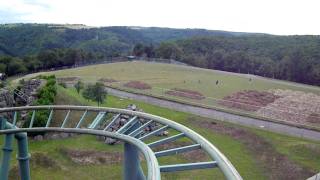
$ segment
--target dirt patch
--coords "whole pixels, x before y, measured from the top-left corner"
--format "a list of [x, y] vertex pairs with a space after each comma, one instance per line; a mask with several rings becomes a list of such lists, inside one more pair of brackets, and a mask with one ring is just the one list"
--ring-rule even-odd
[[308, 122], [316, 124], [320, 124], [320, 114], [313, 113], [309, 115], [306, 120], [308, 121], [306, 122]]
[[111, 83], [118, 82], [118, 81], [113, 79], [107, 78], [102, 78], [98, 80], [103, 83]]
[[82, 165], [108, 165], [120, 163], [122, 160], [122, 153], [118, 152], [104, 152], [89, 150], [88, 151], [67, 149], [63, 148], [64, 149], [60, 149], [61, 153], [62, 153], [69, 157], [73, 162]]
[[171, 95], [173, 96], [177, 96], [186, 98], [200, 100], [205, 99], [205, 96], [199, 92], [185, 89], [175, 88], [165, 92], [165, 94]]
[[137, 89], [143, 90], [150, 89], [151, 89], [151, 86], [148, 84], [143, 82], [137, 81], [131, 81], [123, 85], [126, 87]]
[[304, 124], [309, 124], [311, 123], [320, 125], [320, 96], [312, 93], [308, 93], [297, 91], [276, 89], [274, 90], [270, 90], [269, 92], [275, 95], [281, 97], [276, 100], [272, 103], [268, 104], [267, 106], [262, 108], [257, 111], [257, 114], [263, 116], [275, 119], [278, 119], [297, 123]]
[[35, 166], [39, 166], [43, 168], [54, 169], [52, 168], [59, 169], [61, 168], [55, 159], [53, 159], [48, 155], [44, 153], [36, 152], [34, 153], [32, 153], [31, 156], [30, 161], [31, 165]]
[[[61, 170], [62, 168], [55, 159], [52, 159], [51, 157], [44, 153], [39, 152], [31, 153], [30, 164], [32, 167], [32, 169], [40, 168], [53, 169]], [[9, 179], [12, 180], [18, 180], [20, 179], [19, 174], [19, 167], [16, 165], [15, 165], [10, 169], [9, 174]]]
[[234, 127], [229, 127], [222, 124], [203, 120], [199, 124], [199, 120], [195, 118], [190, 118], [189, 121], [196, 126], [203, 128], [209, 129], [216, 133], [218, 133], [230, 136], [244, 144], [248, 149], [254, 155], [257, 160], [258, 164], [265, 170], [265, 174], [269, 179], [276, 180], [282, 180], [286, 179], [295, 180], [305, 179], [311, 176], [316, 173], [306, 168], [304, 168], [295, 163], [290, 160], [285, 156], [277, 152], [268, 141], [261, 137], [253, 133], [240, 128]]
[[224, 99], [218, 102], [219, 104], [230, 108], [234, 108], [243, 110], [248, 111], [256, 111], [262, 107], [266, 106], [271, 103], [275, 101], [276, 99], [280, 97], [281, 96], [277, 96], [272, 93], [263, 91], [261, 92], [254, 90], [247, 90], [243, 91], [237, 92], [223, 98]]

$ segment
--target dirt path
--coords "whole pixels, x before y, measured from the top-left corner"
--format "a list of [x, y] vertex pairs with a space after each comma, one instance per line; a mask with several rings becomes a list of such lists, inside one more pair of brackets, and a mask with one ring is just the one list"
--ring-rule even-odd
[[179, 111], [190, 113], [196, 115], [220, 120], [251, 127], [260, 128], [279, 133], [315, 140], [320, 141], [320, 132], [286, 125], [262, 120], [249, 117], [242, 116], [220, 111], [189, 105], [161, 99], [145, 95], [141, 95], [118, 90], [110, 88], [106, 88], [110, 94], [115, 96], [137, 100], [151, 104]]

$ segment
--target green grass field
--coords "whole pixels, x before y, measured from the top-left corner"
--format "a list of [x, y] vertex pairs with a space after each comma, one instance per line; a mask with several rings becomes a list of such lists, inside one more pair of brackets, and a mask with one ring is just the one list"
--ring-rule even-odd
[[[279, 179], [275, 166], [268, 163], [261, 154], [272, 156], [269, 158], [275, 158], [280, 155], [288, 159], [290, 163], [295, 165], [300, 168], [305, 168], [308, 172], [316, 173], [320, 168], [320, 150], [320, 143], [303, 139], [290, 137], [264, 131], [249, 128], [241, 127], [225, 123], [217, 122], [221, 127], [232, 128], [250, 133], [258, 138], [265, 143], [268, 143], [270, 148], [262, 153], [250, 148], [251, 145], [230, 135], [219, 132], [209, 128], [204, 128], [197, 125], [202, 123], [215, 122], [214, 120], [195, 116], [189, 114], [158, 107], [137, 101], [108, 96], [106, 102], [101, 105], [104, 106], [123, 108], [132, 103], [136, 104], [146, 112], [165, 117], [185, 125], [202, 135], [219, 148], [229, 159], [240, 173], [244, 179]], [[73, 162], [61, 152], [61, 148], [66, 148], [76, 150], [91, 150], [109, 152], [122, 152], [122, 145], [120, 144], [113, 146], [106, 145], [96, 140], [95, 136], [78, 136], [68, 139], [58, 140], [30, 141], [30, 147], [31, 155], [35, 153], [46, 155], [56, 163], [51, 166], [41, 163], [32, 165], [32, 175], [33, 179], [77, 179], [81, 180], [92, 179], [121, 179], [121, 163], [109, 165], [80, 165]], [[162, 179], [222, 179], [221, 173], [216, 170], [198, 170], [179, 173], [167, 173]], [[56, 104], [93, 105], [97, 103], [87, 101], [82, 97], [76, 93], [75, 89], [65, 89], [59, 86]], [[167, 164], [181, 162], [186, 162], [182, 156], [174, 156], [160, 159], [160, 164]], [[302, 177], [306, 178], [308, 173], [303, 173]], [[14, 157], [15, 151], [13, 154], [13, 162], [16, 162]], [[11, 177], [15, 177], [13, 172]]]
[[[119, 82], [107, 83], [108, 86], [131, 92], [144, 94], [190, 104], [206, 107], [220, 109], [229, 112], [251, 116], [257, 116], [261, 117], [264, 114], [258, 114], [255, 112], [231, 108], [218, 104], [219, 100], [233, 93], [245, 90], [251, 90], [266, 91], [272, 89], [287, 89], [320, 94], [320, 88], [313, 86], [300, 84], [277, 80], [267, 79], [259, 77], [242, 74], [229, 73], [192, 67], [168, 64], [141, 62], [126, 62], [106, 64], [88, 66], [84, 67], [48, 72], [44, 74], [55, 74], [58, 78], [69, 77], [77, 77], [86, 83], [94, 83], [102, 78], [117, 80]], [[175, 88], [185, 89], [198, 92], [206, 97], [203, 99], [193, 99], [165, 94], [166, 91]], [[151, 89], [141, 90], [125, 87], [124, 84], [130, 81], [138, 81], [149, 84], [152, 88]], [[288, 118], [282, 119], [276, 119], [268, 116], [261, 118], [266, 118], [267, 120], [289, 122]], [[316, 127], [320, 127], [320, 123], [303, 122], [304, 125]], [[41, 73], [27, 75], [25, 78], [36, 76]], [[20, 78], [13, 81], [17, 83]], [[218, 85], [215, 84], [218, 79]]]

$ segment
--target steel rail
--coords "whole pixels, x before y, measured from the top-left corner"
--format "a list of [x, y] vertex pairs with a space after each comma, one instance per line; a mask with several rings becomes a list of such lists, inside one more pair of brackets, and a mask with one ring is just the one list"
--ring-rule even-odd
[[[151, 120], [154, 122], [156, 122], [175, 130], [179, 131], [189, 138], [195, 143], [200, 145], [203, 150], [208, 153], [209, 156], [216, 162], [219, 169], [220, 169], [227, 179], [231, 179], [242, 180], [241, 176], [230, 162], [216, 147], [203, 137], [197, 133], [186, 127], [180, 124], [165, 118], [158, 116], [141, 112], [134, 111], [107, 107], [78, 106], [56, 105], [58, 106], [32, 106], [22, 107], [4, 108], [0, 109], [0, 113], [7, 112], [17, 111], [34, 110], [62, 110], [85, 111], [92, 111], [97, 112], [104, 111], [109, 113], [118, 114], [124, 114], [132, 116], [136, 116], [140, 118]], [[36, 129], [35, 127], [31, 129]], [[144, 143], [139, 140], [139, 142]]]
[[161, 179], [160, 172], [160, 168], [157, 160], [153, 152], [146, 144], [139, 140], [130, 136], [122, 134], [109, 132], [107, 131], [88, 129], [69, 128], [65, 128], [55, 127], [56, 128], [48, 127], [36, 127], [34, 128], [26, 128], [12, 129], [0, 130], [0, 135], [3, 134], [14, 134], [22, 132], [62, 132], [73, 133], [86, 134], [102, 136], [108, 137], [120, 140], [126, 142], [135, 146], [142, 152], [146, 160], [148, 172], [147, 177], [148, 180], [159, 180]]

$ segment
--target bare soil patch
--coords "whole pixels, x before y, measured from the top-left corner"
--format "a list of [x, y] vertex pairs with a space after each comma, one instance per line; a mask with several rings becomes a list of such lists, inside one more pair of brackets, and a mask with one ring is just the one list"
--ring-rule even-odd
[[277, 152], [268, 141], [261, 137], [251, 132], [241, 128], [236, 127], [232, 127], [226, 126], [220, 123], [212, 122], [205, 120], [201, 120], [201, 123], [199, 123], [200, 120], [193, 117], [189, 119], [190, 122], [199, 127], [209, 129], [216, 133], [219, 133], [230, 136], [244, 144], [250, 152], [254, 155], [257, 160], [258, 165], [263, 167], [261, 168], [265, 170], [265, 174], [269, 179], [276, 180], [282, 180], [286, 179], [295, 180], [305, 179], [311, 176], [316, 173], [295, 163], [290, 160], [285, 156]]
[[262, 107], [266, 106], [271, 103], [275, 101], [277, 99], [281, 97], [276, 95], [272, 93], [264, 91], [260, 92], [261, 91], [251, 90], [247, 90], [243, 91], [237, 92], [223, 98], [224, 99], [218, 102], [219, 104], [230, 108], [234, 108], [249, 111], [256, 111]]
[[191, 90], [176, 88], [170, 90], [165, 92], [165, 94], [171, 95], [174, 96], [182, 97], [187, 98], [199, 100], [205, 99], [205, 96], [199, 92]]
[[122, 153], [118, 152], [104, 152], [89, 150], [88, 151], [67, 149], [63, 148], [64, 149], [60, 149], [61, 153], [62, 153], [69, 157], [73, 162], [82, 165], [108, 165], [120, 163], [122, 160]]
[[[31, 153], [30, 164], [34, 169], [39, 168], [54, 169], [61, 170], [62, 168], [56, 160], [51, 158], [51, 157], [44, 153], [39, 152]], [[18, 165], [15, 165], [10, 169], [9, 174], [9, 179], [12, 180], [19, 180], [19, 169]]]
[[153, 88], [148, 84], [140, 81], [131, 81], [123, 85], [126, 87], [137, 89], [144, 90]]
[[262, 108], [257, 111], [257, 114], [263, 116], [275, 119], [278, 119], [297, 123], [304, 124], [320, 124], [320, 96], [312, 93], [307, 93], [299, 91], [297, 91], [276, 89], [268, 91], [272, 93], [276, 96], [282, 97], [277, 99], [272, 103], [268, 104], [267, 106]]

